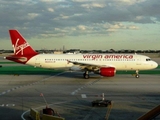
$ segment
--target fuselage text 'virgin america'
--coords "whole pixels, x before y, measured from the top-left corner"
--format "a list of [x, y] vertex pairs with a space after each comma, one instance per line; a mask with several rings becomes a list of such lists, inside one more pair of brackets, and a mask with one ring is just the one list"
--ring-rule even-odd
[[40, 54], [35, 51], [17, 30], [9, 30], [9, 32], [12, 44], [14, 50], [14, 54], [6, 57], [5, 58], [12, 61], [37, 67], [53, 69], [67, 69], [84, 71], [84, 75], [83, 73], [84, 78], [89, 78], [89, 72], [93, 72], [102, 75], [100, 76], [112, 77], [116, 74], [116, 70], [132, 70], [136, 71], [135, 77], [138, 78], [139, 74], [138, 75], [139, 70], [147, 70], [156, 68], [158, 65], [157, 63], [151, 60], [148, 56], [133, 54]]

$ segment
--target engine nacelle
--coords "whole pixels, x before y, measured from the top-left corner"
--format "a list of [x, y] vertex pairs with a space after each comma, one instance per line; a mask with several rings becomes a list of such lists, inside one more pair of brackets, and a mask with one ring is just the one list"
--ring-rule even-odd
[[103, 67], [101, 68], [100, 69], [100, 75], [108, 77], [113, 77], [115, 75], [116, 71], [117, 70], [113, 67]]

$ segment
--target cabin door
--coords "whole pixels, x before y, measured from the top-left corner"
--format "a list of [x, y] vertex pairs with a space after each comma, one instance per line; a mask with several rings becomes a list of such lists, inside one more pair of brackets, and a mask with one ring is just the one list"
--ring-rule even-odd
[[40, 57], [36, 57], [35, 63], [35, 67], [41, 67], [40, 61]]

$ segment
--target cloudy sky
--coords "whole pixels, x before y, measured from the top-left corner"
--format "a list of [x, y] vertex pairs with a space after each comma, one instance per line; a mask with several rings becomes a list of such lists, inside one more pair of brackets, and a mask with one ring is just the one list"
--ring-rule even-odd
[[12, 49], [8, 32], [9, 29], [17, 29], [28, 41], [35, 49], [62, 49], [64, 45], [66, 49], [85, 49], [90, 50], [94, 49], [99, 50], [108, 50], [112, 48], [117, 50], [124, 49], [146, 50], [150, 49], [155, 50], [160, 50], [160, 0], [0, 0], [0, 49]]

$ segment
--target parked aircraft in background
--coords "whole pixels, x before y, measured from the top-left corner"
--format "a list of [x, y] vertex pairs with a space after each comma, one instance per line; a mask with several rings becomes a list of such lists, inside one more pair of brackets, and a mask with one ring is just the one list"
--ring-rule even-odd
[[148, 70], [156, 68], [158, 65], [157, 63], [151, 60], [148, 56], [133, 54], [40, 54], [35, 51], [23, 37], [17, 30], [9, 30], [9, 32], [12, 44], [14, 50], [14, 54], [6, 57], [5, 58], [12, 61], [37, 67], [53, 69], [69, 69], [73, 70], [84, 71], [83, 77], [87, 79], [89, 78], [89, 73], [92, 72], [96, 73], [102, 75], [100, 76], [112, 77], [115, 75], [117, 70], [129, 70], [136, 71], [135, 77], [139, 79], [139, 71], [142, 70]]

